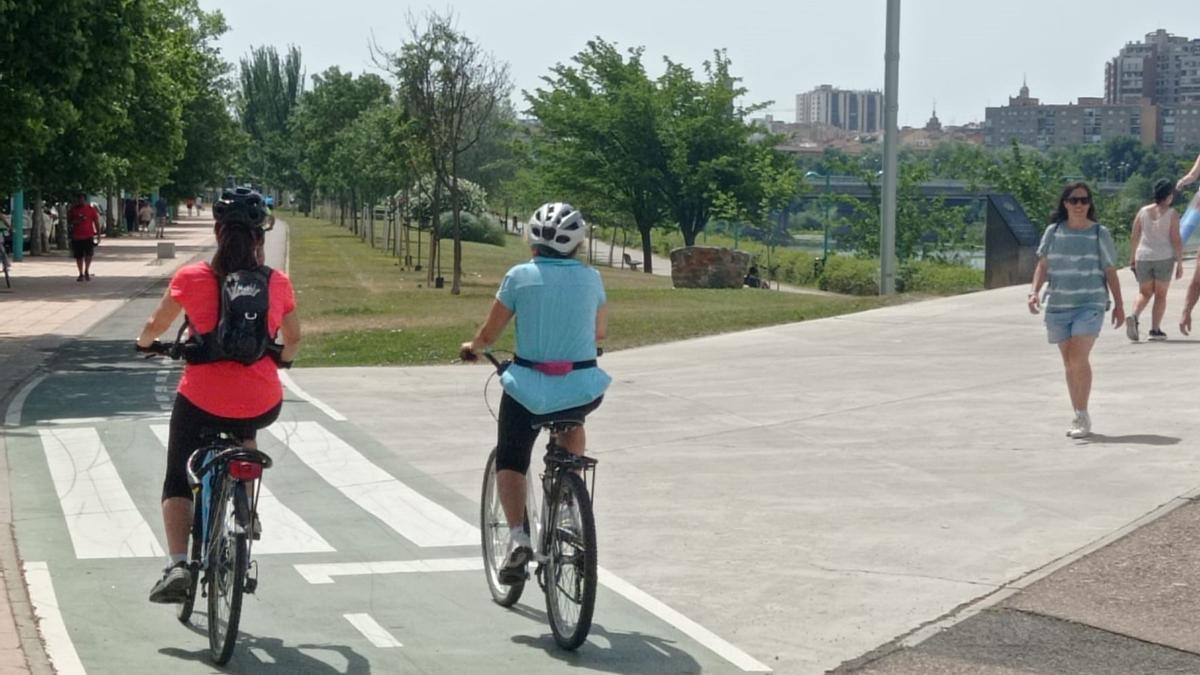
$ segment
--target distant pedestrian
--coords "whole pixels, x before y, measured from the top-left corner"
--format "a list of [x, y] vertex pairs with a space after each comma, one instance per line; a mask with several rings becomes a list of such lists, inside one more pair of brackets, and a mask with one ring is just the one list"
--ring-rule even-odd
[[95, 247], [100, 231], [100, 218], [97, 209], [88, 202], [86, 194], [79, 193], [74, 204], [68, 212], [68, 220], [71, 236], [71, 249], [77, 264], [78, 272], [77, 282], [91, 281], [90, 266], [93, 258]]
[[169, 216], [169, 204], [167, 200], [164, 196], [160, 195], [155, 202], [156, 230], [156, 236], [160, 238], [165, 237], [165, 229]]
[[1128, 338], [1136, 343], [1139, 339], [1139, 316], [1153, 298], [1151, 328], [1147, 337], [1152, 341], [1162, 341], [1168, 338], [1160, 326], [1165, 312], [1167, 295], [1172, 277], [1179, 280], [1183, 273], [1183, 248], [1180, 236], [1180, 220], [1178, 212], [1171, 208], [1175, 192], [1174, 184], [1169, 180], [1161, 179], [1154, 184], [1154, 202], [1140, 209], [1134, 219], [1132, 227], [1130, 268], [1134, 271], [1139, 285], [1139, 295], [1132, 314], [1127, 320], [1126, 329]]
[[131, 233], [136, 232], [138, 220], [138, 201], [134, 198], [126, 198], [124, 201], [124, 216], [127, 233]]
[[138, 221], [139, 231], [144, 232], [148, 232], [151, 223], [154, 217], [154, 210], [148, 200], [139, 200]]
[[188, 197], [186, 200], [186, 205], [188, 216], [191, 217], [192, 215], [193, 209], [195, 202], [193, 197]]
[[1044, 283], [1049, 282], [1049, 292], [1045, 302], [1045, 321], [1049, 342], [1058, 345], [1065, 368], [1069, 394], [1075, 415], [1067, 434], [1070, 438], [1084, 438], [1092, 433], [1088, 404], [1092, 383], [1092, 370], [1089, 358], [1095, 340], [1100, 333], [1111, 292], [1112, 300], [1112, 325], [1119, 329], [1125, 318], [1120, 287], [1116, 272], [1116, 251], [1110, 231], [1097, 222], [1092, 194], [1086, 183], [1074, 182], [1064, 189], [1037, 251], [1038, 261], [1027, 303], [1030, 312], [1037, 315], [1042, 303], [1040, 293]]

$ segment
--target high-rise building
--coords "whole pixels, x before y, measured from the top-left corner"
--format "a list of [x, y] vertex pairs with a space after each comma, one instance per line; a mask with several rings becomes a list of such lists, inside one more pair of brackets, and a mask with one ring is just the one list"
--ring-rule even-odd
[[1015, 139], [1018, 143], [1044, 149], [1052, 147], [1099, 143], [1120, 136], [1132, 136], [1147, 144], [1155, 144], [1160, 138], [1159, 110], [1147, 97], [1119, 104], [1106, 104], [1102, 98], [1079, 98], [1075, 104], [1044, 104], [1029, 95], [1029, 88], [1023, 85], [1018, 96], [1010, 98], [1007, 106], [987, 108], [985, 114], [985, 143], [992, 147], [1003, 147]]
[[1110, 104], [1133, 103], [1142, 98], [1148, 98], [1155, 105], [1166, 108], [1193, 103], [1200, 103], [1200, 40], [1173, 35], [1162, 29], [1146, 35], [1143, 42], [1127, 44], [1105, 67], [1105, 102]]
[[831, 126], [847, 130], [871, 133], [883, 130], [883, 94], [878, 91], [862, 91], [842, 90], [826, 84], [796, 96], [796, 122], [799, 124]]

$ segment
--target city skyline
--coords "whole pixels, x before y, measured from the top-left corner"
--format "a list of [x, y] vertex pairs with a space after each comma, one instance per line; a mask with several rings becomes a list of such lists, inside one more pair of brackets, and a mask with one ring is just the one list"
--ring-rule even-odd
[[[837, 4], [752, 0], [740, 3], [708, 3], [698, 12], [697, 3], [665, 0], [653, 4], [614, 0], [604, 5], [568, 6], [546, 0], [516, 0], [508, 3], [462, 0], [453, 4], [460, 29], [510, 66], [518, 109], [524, 108], [520, 92], [539, 86], [539, 80], [555, 63], [567, 61], [596, 35], [625, 47], [645, 46], [644, 63], [653, 77], [660, 72], [664, 55], [697, 69], [715, 48], [725, 48], [749, 92], [744, 103], [775, 101], [763, 113], [779, 119], [795, 119], [795, 96], [826, 83], [842, 89], [883, 89], [884, 0], [850, 0]], [[1126, 45], [1160, 28], [1189, 38], [1200, 32], [1169, 21], [1177, 6], [1162, 0], [1143, 1], [1136, 16], [1114, 0], [1059, 0], [1053, 17], [1044, 16], [1045, 3], [1023, 0], [988, 6], [941, 0], [902, 5], [899, 121], [902, 126], [923, 126], [936, 102], [939, 119], [948, 126], [983, 121], [986, 107], [1004, 104], [1025, 82], [1042, 101], [1065, 103], [1083, 97], [1104, 96], [1104, 64]], [[219, 41], [225, 57], [235, 64], [253, 45], [300, 46], [309, 77], [335, 65], [352, 72], [375, 71], [368, 47], [373, 38], [385, 50], [398, 47], [406, 33], [406, 12], [424, 12], [427, 7], [372, 0], [344, 0], [340, 3], [270, 0], [248, 3], [229, 0], [199, 0], [202, 8], [222, 10], [232, 30]]]

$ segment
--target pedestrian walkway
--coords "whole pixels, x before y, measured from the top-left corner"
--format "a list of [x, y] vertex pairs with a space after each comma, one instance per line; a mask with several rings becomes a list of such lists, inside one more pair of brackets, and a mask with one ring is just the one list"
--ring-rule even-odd
[[[20, 394], [21, 386], [36, 375], [52, 352], [70, 338], [81, 335], [146, 288], [168, 277], [180, 266], [202, 254], [212, 243], [211, 219], [204, 217], [182, 217], [169, 226], [163, 239], [138, 234], [103, 238], [92, 262], [92, 281], [78, 282], [75, 262], [68, 251], [52, 251], [46, 256], [25, 256], [23, 261], [12, 263], [12, 289], [0, 289], [0, 395], [0, 410], [8, 410], [8, 402]], [[22, 578], [12, 534], [6, 439], [0, 434], [0, 544], [0, 642], [0, 673], [51, 672], [38, 635], [24, 582], [9, 583]], [[175, 247], [175, 258], [158, 258], [158, 243], [171, 242]], [[5, 419], [6, 427], [15, 421]]]

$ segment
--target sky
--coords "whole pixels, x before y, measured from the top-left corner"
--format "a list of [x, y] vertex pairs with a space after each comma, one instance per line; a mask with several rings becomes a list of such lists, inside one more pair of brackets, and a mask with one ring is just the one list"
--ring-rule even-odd
[[[824, 83], [847, 89], [883, 89], [886, 0], [574, 0], [458, 0], [452, 4], [413, 4], [393, 0], [199, 0], [204, 10], [220, 9], [231, 28], [219, 43], [226, 58], [235, 62], [254, 45], [299, 46], [308, 76], [335, 65], [352, 72], [375, 71], [369, 46], [373, 38], [384, 49], [400, 47], [407, 32], [406, 15], [453, 9], [461, 31], [477, 41], [498, 60], [509, 63], [518, 110], [524, 110], [521, 90], [532, 90], [554, 64], [568, 61], [596, 35], [624, 47], [645, 46], [644, 62], [652, 76], [659, 75], [663, 56], [698, 69], [719, 47], [727, 50], [734, 72], [749, 90], [744, 103], [775, 101], [766, 112], [781, 120], [794, 121], [795, 95]], [[901, 0], [899, 125], [923, 126], [935, 105], [943, 125], [983, 121], [985, 107], [1004, 105], [1026, 78], [1032, 95], [1050, 103], [1074, 102], [1079, 97], [1103, 95], [1104, 64], [1124, 46], [1159, 28], [1191, 38], [1200, 36], [1200, 12], [1184, 10], [1185, 3], [1163, 0]]]

